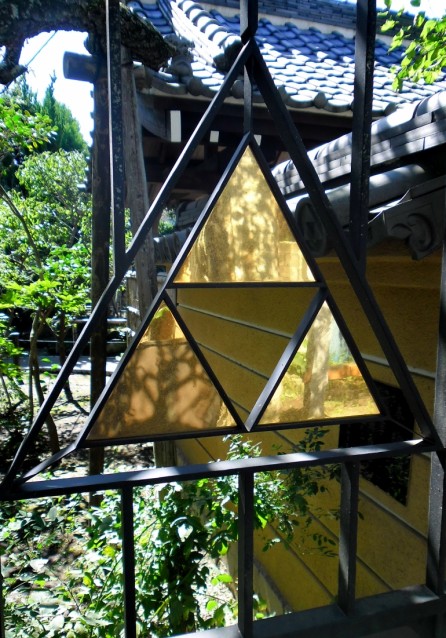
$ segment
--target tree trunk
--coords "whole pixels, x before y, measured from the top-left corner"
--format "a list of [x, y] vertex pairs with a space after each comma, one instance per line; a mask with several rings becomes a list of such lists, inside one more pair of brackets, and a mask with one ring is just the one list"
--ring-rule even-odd
[[304, 410], [305, 418], [310, 419], [324, 418], [324, 404], [328, 381], [329, 352], [331, 335], [331, 322], [332, 316], [328, 305], [324, 304], [315, 320], [311, 331], [309, 337], [307, 348], [307, 356], [306, 371], [304, 377], [306, 380], [304, 391]]

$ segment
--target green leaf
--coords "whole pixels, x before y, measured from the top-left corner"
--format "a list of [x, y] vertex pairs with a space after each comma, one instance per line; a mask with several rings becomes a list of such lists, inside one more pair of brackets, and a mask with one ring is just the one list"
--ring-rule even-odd
[[214, 577], [211, 582], [215, 585], [219, 583], [232, 583], [233, 579], [230, 575], [230, 574], [225, 573], [221, 573]]

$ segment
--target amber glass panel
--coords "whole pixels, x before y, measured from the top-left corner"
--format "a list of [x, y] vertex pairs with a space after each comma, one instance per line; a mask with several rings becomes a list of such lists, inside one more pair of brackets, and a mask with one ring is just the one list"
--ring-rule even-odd
[[201, 431], [224, 427], [234, 427], [235, 423], [210, 379], [186, 339], [170, 310], [163, 303], [152, 320], [117, 382], [88, 436], [87, 441], [148, 437], [166, 434]]
[[377, 406], [327, 304], [324, 304], [321, 309], [302, 344], [292, 361], [261, 419], [259, 424], [274, 424], [359, 416], [368, 416], [380, 414]]
[[246, 418], [251, 411], [315, 294], [314, 287], [256, 288], [241, 287], [216, 289], [207, 287], [198, 289], [181, 289], [178, 293], [178, 311], [191, 332], [242, 420]]
[[267, 183], [257, 162], [250, 148], [248, 146], [198, 236], [192, 246], [175, 279], [175, 283], [284, 282], [312, 282], [314, 278], [275, 198]]
[[[394, 272], [395, 264], [406, 263], [399, 258], [383, 256], [373, 262], [380, 275], [374, 274], [376, 298], [404, 359], [415, 367], [429, 367], [423, 350], [425, 333], [427, 334], [429, 322], [423, 323], [424, 308], [430, 301], [416, 305], [416, 298], [420, 299], [416, 290], [405, 288]], [[338, 256], [333, 251], [327, 257], [316, 259], [330, 291], [356, 344], [362, 355], [373, 378], [385, 383], [395, 388], [401, 387], [371, 325], [369, 319], [351, 285]], [[424, 400], [432, 401], [432, 384], [422, 377], [414, 375], [414, 379], [424, 396]], [[417, 358], [417, 350], [414, 346], [414, 342], [417, 338], [420, 325], [423, 325], [423, 348], [418, 348], [423, 356], [422, 360]], [[426, 336], [426, 351], [429, 352], [430, 345], [433, 341]], [[411, 309], [417, 308], [417, 316], [413, 320]], [[432, 350], [427, 356], [432, 361], [436, 360]], [[414, 431], [417, 436], [421, 432], [417, 423]], [[411, 397], [405, 397], [411, 407]], [[412, 275], [407, 275], [406, 284]], [[386, 404], [386, 397], [380, 399]]]

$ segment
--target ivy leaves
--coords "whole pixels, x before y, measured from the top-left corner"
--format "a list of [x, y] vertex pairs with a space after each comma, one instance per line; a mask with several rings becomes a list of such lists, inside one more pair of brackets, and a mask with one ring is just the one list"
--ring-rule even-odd
[[[422, 10], [414, 16], [412, 24], [406, 25], [401, 24], [402, 9], [396, 13], [390, 13], [392, 0], [384, 0], [388, 11], [383, 14], [387, 19], [382, 28], [383, 33], [395, 31], [389, 50], [390, 51], [406, 46], [400, 66], [393, 69], [395, 75], [392, 86], [396, 90], [401, 91], [404, 81], [411, 81], [417, 83], [424, 82], [430, 85], [439, 78], [446, 66], [446, 15], [438, 19], [429, 19]], [[421, 6], [421, 0], [412, 0], [411, 5], [417, 9]]]

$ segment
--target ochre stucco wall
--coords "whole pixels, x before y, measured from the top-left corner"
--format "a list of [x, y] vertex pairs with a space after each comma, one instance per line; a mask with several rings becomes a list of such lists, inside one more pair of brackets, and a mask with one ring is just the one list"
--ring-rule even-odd
[[[361, 492], [358, 546], [357, 593], [359, 597], [425, 582], [427, 510], [430, 461], [428, 455], [412, 458], [406, 505], [402, 504], [368, 481], [361, 479]], [[432, 412], [438, 316], [439, 253], [419, 262], [412, 261], [403, 244], [395, 242], [370, 256], [367, 273], [370, 285], [427, 406]], [[244, 351], [246, 370], [226, 391], [235, 394], [241, 403], [254, 400], [258, 387], [249, 370], [250, 366], [266, 376], [270, 368], [270, 355], [275, 356], [287, 340], [276, 335], [259, 338], [255, 331], [242, 325], [232, 325], [215, 318], [201, 332], [200, 315], [187, 308], [201, 306], [206, 311], [217, 314], [242, 316], [243, 321], [252, 322], [256, 316], [285, 333], [291, 332], [303, 310], [292, 291], [283, 290], [257, 295], [255, 305], [246, 304], [243, 295], [211, 295], [203, 302], [200, 290], [183, 290], [178, 293], [179, 309], [190, 325], [192, 334], [197, 335], [214, 351], [224, 351], [229, 357], [225, 360], [215, 354], [209, 354], [209, 361], [221, 372], [231, 372], [238, 354], [234, 346], [236, 336], [249, 341]], [[284, 609], [301, 610], [330, 603], [336, 597], [338, 560], [313, 550], [311, 541], [302, 541], [298, 533], [292, 548], [288, 551], [282, 544], [265, 553], [261, 551], [261, 540], [256, 538], [258, 571], [257, 587], [263, 594], [267, 594], [272, 608], [280, 614]], [[367, 320], [336, 260], [326, 258], [319, 263], [329, 286], [374, 379], [395, 385], [393, 374], [381, 361], [383, 355], [372, 332], [365, 327]], [[326, 492], [315, 497], [312, 504], [314, 518], [309, 535], [320, 532], [338, 541], [338, 521], [324, 514], [339, 507], [339, 484], [331, 480]], [[225, 445], [219, 436], [196, 440], [185, 440], [178, 443], [179, 454], [184, 461], [198, 463], [225, 457]], [[250, 437], [262, 441], [264, 453], [270, 453], [279, 442], [283, 452], [293, 449], [303, 431], [286, 430], [278, 434], [263, 432]], [[327, 447], [338, 447], [338, 428], [332, 425], [324, 439]], [[308, 304], [308, 297], [303, 296], [303, 305]], [[378, 362], [370, 361], [369, 357], [378, 358]], [[268, 529], [261, 534], [275, 533]]]

